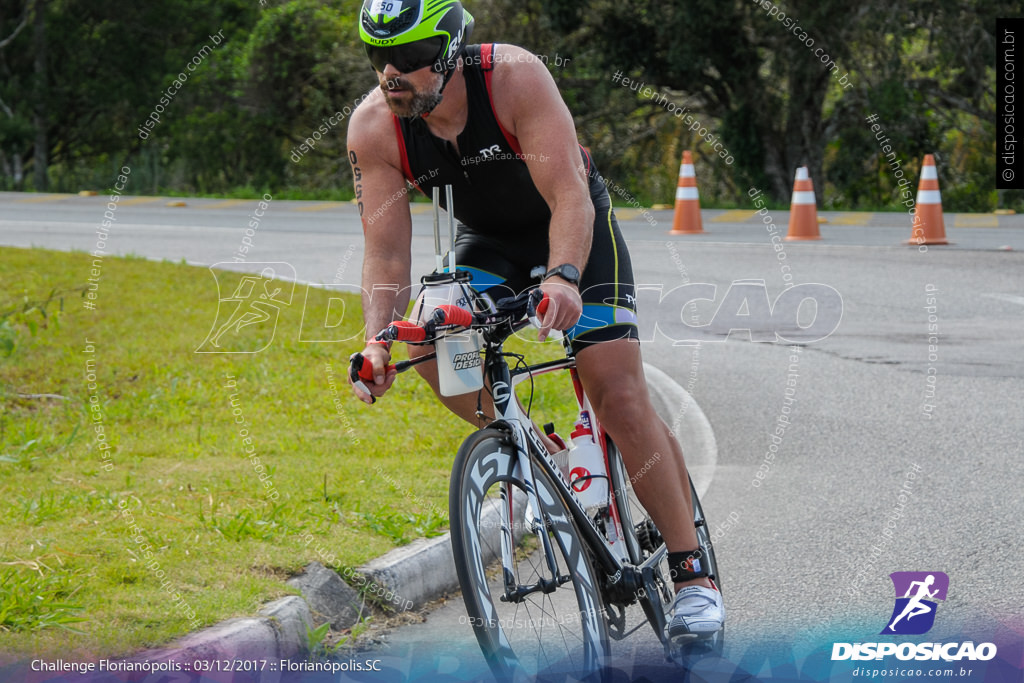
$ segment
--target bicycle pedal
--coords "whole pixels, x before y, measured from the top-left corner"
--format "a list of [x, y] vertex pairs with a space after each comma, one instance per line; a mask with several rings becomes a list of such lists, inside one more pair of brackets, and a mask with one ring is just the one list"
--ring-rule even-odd
[[700, 658], [716, 653], [716, 644], [713, 635], [688, 634], [674, 638], [667, 638], [664, 643], [666, 660], [681, 666], [688, 667], [693, 663], [694, 658]]

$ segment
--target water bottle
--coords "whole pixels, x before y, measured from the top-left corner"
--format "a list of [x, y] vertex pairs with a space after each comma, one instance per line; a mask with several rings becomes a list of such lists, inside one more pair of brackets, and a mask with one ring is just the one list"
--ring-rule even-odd
[[436, 341], [435, 345], [440, 393], [444, 396], [455, 396], [480, 391], [484, 385], [481, 353], [482, 337], [479, 331], [469, 330], [459, 334], [450, 334]]
[[[444, 396], [455, 396], [480, 391], [484, 383], [481, 356], [482, 338], [478, 331], [467, 330], [457, 334], [449, 334], [435, 342], [440, 393]], [[473, 310], [472, 296], [468, 284], [472, 276], [464, 270], [452, 273], [444, 272], [432, 274], [422, 278], [422, 305], [415, 310], [412, 319], [424, 322], [429, 320], [435, 309], [443, 305], [453, 305], [469, 311]]]
[[609, 483], [604, 454], [599, 444], [595, 441], [588, 412], [581, 411], [579, 420], [571, 437], [571, 446], [568, 454], [569, 482], [578, 499], [585, 508], [608, 505]]

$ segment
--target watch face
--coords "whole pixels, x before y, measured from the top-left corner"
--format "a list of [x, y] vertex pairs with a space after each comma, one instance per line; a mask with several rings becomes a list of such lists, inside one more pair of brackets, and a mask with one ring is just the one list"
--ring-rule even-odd
[[580, 277], [580, 273], [578, 269], [571, 264], [563, 264], [549, 271], [549, 276], [557, 275], [574, 284], [578, 284]]

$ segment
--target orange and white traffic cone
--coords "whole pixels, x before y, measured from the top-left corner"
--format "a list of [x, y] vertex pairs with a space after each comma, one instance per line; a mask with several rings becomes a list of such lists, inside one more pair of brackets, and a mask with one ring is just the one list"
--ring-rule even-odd
[[676, 197], [673, 225], [670, 234], [674, 235], [703, 233], [698, 190], [695, 175], [691, 152], [684, 151], [680, 167]]
[[809, 176], [807, 167], [803, 166], [797, 169], [791, 203], [791, 208], [788, 231], [786, 241], [805, 240], [816, 240], [821, 239], [816, 209], [816, 200], [813, 187], [813, 183]]
[[912, 245], [943, 245], [948, 244], [945, 233], [938, 178], [933, 154], [926, 154], [923, 161], [912, 225], [912, 238], [906, 243]]

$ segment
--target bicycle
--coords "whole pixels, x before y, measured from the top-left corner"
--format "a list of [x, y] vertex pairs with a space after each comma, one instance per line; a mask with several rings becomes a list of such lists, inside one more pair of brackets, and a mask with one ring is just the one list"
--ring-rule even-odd
[[[723, 651], [724, 629], [706, 639], [696, 639], [673, 652], [664, 632], [675, 589], [669, 578], [666, 546], [656, 526], [636, 496], [617, 447], [600, 425], [581, 384], [570, 345], [564, 340], [566, 358], [528, 365], [522, 355], [503, 351], [506, 340], [542, 315], [547, 301], [536, 288], [496, 302], [482, 299], [469, 287], [470, 273], [456, 269], [452, 248], [446, 270], [441, 256], [435, 191], [435, 243], [438, 272], [421, 279], [425, 289], [441, 292], [435, 301], [451, 300], [420, 312], [421, 323], [394, 321], [375, 337], [380, 341], [435, 345], [435, 352], [393, 364], [400, 373], [419, 363], [437, 359], [443, 394], [445, 375], [454, 393], [478, 392], [478, 416], [483, 390], [493, 398], [495, 419], [463, 441], [453, 464], [449, 498], [449, 518], [455, 564], [470, 624], [492, 672], [501, 680], [548, 677], [602, 678], [602, 665], [610, 655], [610, 638], [619, 641], [649, 623], [665, 648], [666, 658]], [[519, 383], [558, 370], [569, 372], [579, 410], [602, 449], [609, 486], [602, 503], [587, 509], [580, 501], [566, 465], [566, 450], [551, 454], [530, 417], [533, 396], [524, 410], [515, 391]], [[721, 579], [706, 519], [692, 480], [690, 484], [695, 529], [713, 581], [721, 590]], [[350, 373], [354, 385], [373, 378], [371, 370], [358, 352], [351, 357]], [[640, 603], [645, 619], [627, 631], [627, 607]], [[449, 232], [453, 242], [453, 227], [449, 213]]]
[[[503, 351], [504, 341], [528, 324], [540, 302], [535, 289], [513, 298], [498, 301], [491, 312], [473, 313], [453, 305], [440, 305], [425, 325], [396, 320], [378, 338], [416, 344], [435, 343], [446, 336], [473, 330], [481, 335], [485, 357], [482, 365], [496, 413], [494, 422], [465, 439], [453, 464], [449, 503], [450, 523], [455, 563], [470, 623], [493, 672], [501, 679], [522, 675], [595, 674], [609, 653], [609, 638], [622, 639], [643, 625], [626, 631], [626, 607], [639, 602], [652, 628], [666, 647], [665, 626], [674, 591], [667, 572], [667, 552], [657, 528], [635, 495], [616, 446], [600, 426], [581, 385], [570, 350], [565, 359], [526, 365], [521, 356]], [[607, 504], [588, 511], [581, 505], [575, 491], [515, 396], [515, 385], [542, 374], [565, 370], [570, 374], [581, 413], [588, 413], [594, 434], [601, 437], [610, 484]], [[694, 522], [712, 579], [721, 588], [718, 566], [703, 510], [691, 480]], [[438, 356], [436, 352], [394, 365], [399, 372]], [[725, 633], [719, 632], [708, 642], [693, 643], [719, 653]], [[361, 355], [353, 356], [353, 381], [363, 381]], [[567, 602], [550, 597], [571, 582], [572, 593]], [[489, 579], [488, 568], [500, 559], [500, 573]], [[517, 358], [516, 367], [509, 367], [508, 357]]]

